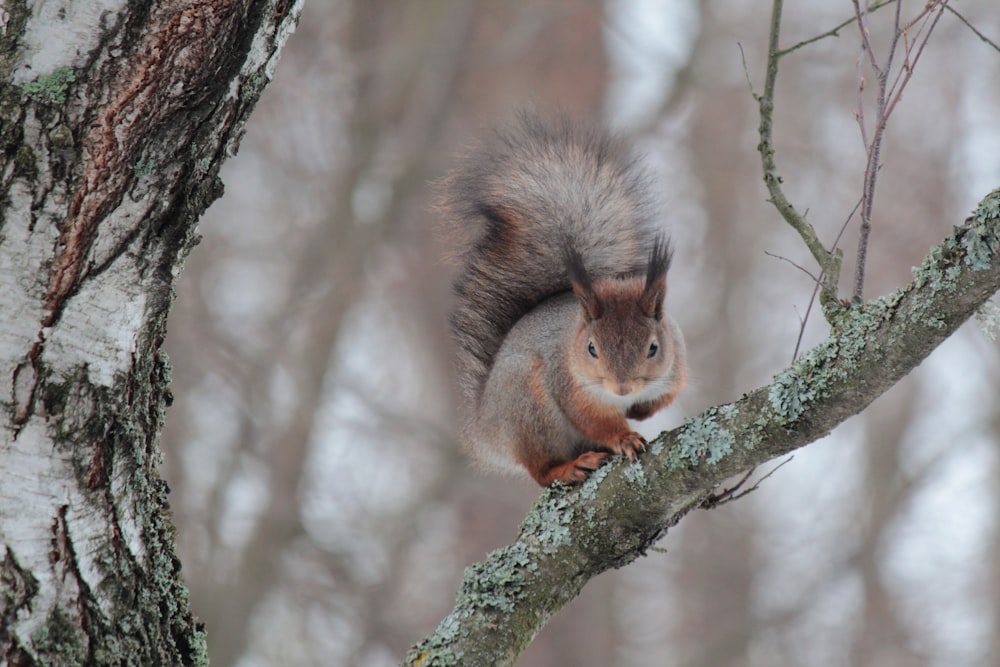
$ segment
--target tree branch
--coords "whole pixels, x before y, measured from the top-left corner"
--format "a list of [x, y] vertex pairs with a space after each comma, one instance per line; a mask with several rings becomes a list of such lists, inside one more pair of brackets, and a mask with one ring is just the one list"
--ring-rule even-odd
[[[828, 30], [813, 37], [799, 42], [790, 47], [781, 50], [776, 53], [779, 58], [792, 52], [828, 37], [838, 37], [841, 30], [847, 26], [855, 23], [856, 19], [853, 15], [851, 17], [843, 21], [833, 28]], [[896, 0], [883, 0], [872, 4], [867, 8], [867, 12], [870, 14], [890, 4], [894, 4]]]
[[[861, 219], [852, 299], [856, 304], [862, 301], [867, 259], [868, 241], [871, 229], [875, 194], [881, 162], [881, 149], [888, 120], [912, 75], [916, 64], [949, 0], [930, 0], [914, 19], [903, 25], [901, 21], [902, 2], [897, 3], [893, 23], [893, 33], [888, 49], [884, 65], [880, 65], [873, 46], [867, 20], [870, 8], [861, 9], [860, 0], [853, 0], [862, 46], [862, 56], [858, 61], [858, 106], [856, 114], [867, 156], [863, 182], [862, 204], [860, 209]], [[862, 72], [865, 60], [876, 76], [875, 121], [870, 141], [867, 131], [864, 112], [864, 98], [865, 79]], [[890, 84], [894, 61], [901, 38], [903, 39], [903, 63]], [[911, 40], [909, 32], [915, 26], [919, 27]]]
[[837, 287], [840, 273], [841, 253], [828, 251], [819, 239], [812, 225], [798, 212], [785, 195], [782, 188], [782, 180], [778, 173], [772, 136], [775, 88], [779, 59], [791, 50], [779, 50], [779, 40], [783, 0], [774, 0], [771, 18], [765, 81], [763, 94], [755, 96], [759, 104], [761, 120], [759, 130], [760, 142], [758, 146], [762, 161], [764, 181], [770, 196], [770, 200], [787, 223], [798, 233], [820, 267], [822, 283], [820, 301], [826, 316], [829, 320], [836, 311], [834, 307], [837, 302]]
[[968, 28], [982, 41], [1000, 53], [1000, 46], [996, 42], [992, 40], [974, 26], [959, 12], [949, 5], [948, 4], [945, 8], [954, 15]]
[[655, 440], [648, 453], [635, 463], [619, 460], [599, 470], [580, 487], [559, 486], [545, 490], [521, 526], [518, 540], [468, 569], [454, 609], [433, 634], [411, 649], [405, 663], [409, 665], [511, 665], [552, 615], [578, 594], [593, 575], [628, 564], [643, 554], [688, 512], [701, 506], [726, 479], [821, 438], [846, 419], [860, 411], [911, 371], [1000, 288], [1000, 187], [985, 197], [971, 217], [927, 256], [911, 284], [865, 305], [843, 310], [834, 320], [830, 337], [780, 373], [769, 386], [756, 389], [735, 402], [709, 409]]

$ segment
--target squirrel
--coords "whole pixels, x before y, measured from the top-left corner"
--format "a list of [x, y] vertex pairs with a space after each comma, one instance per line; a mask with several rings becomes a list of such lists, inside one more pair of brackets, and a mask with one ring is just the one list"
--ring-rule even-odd
[[458, 161], [458, 167], [445, 179], [439, 204], [448, 233], [464, 235], [466, 242], [459, 254], [451, 326], [456, 345], [457, 371], [465, 405], [461, 438], [475, 460], [498, 469], [524, 469], [541, 485], [581, 482], [612, 455], [623, 454], [631, 460], [646, 449], [646, 440], [629, 426], [627, 419], [644, 419], [671, 404], [686, 383], [686, 349], [679, 326], [663, 310], [672, 248], [656, 222], [657, 208], [647, 176], [622, 140], [598, 129], [560, 118], [552, 121], [524, 112]]

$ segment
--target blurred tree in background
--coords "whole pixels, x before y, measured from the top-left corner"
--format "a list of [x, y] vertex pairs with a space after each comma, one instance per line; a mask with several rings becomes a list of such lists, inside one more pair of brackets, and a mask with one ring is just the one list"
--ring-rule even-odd
[[[446, 245], [434, 235], [433, 183], [470, 139], [525, 105], [604, 118], [634, 139], [657, 173], [676, 250], [668, 303], [690, 342], [692, 385], [647, 435], [766, 382], [792, 358], [813, 289], [811, 278], [778, 256], [812, 270], [810, 255], [768, 202], [760, 180], [757, 107], [746, 82], [762, 85], [768, 18], [761, 4], [726, 0], [668, 3], [651, 1], [347, 0], [308, 4], [237, 156], [222, 172], [228, 194], [204, 216], [203, 241], [187, 262], [167, 329], [175, 403], [168, 414], [163, 447], [181, 558], [195, 613], [207, 624], [212, 665], [393, 665], [451, 609], [463, 568], [509, 540], [539, 491], [532, 482], [485, 476], [471, 469], [453, 441]], [[540, 634], [518, 664], [545, 665], [900, 665], [984, 666], [1000, 661], [1000, 491], [1000, 357], [997, 346], [972, 325], [949, 340], [921, 368], [823, 442], [805, 449], [749, 499], [690, 517], [662, 542], [667, 550], [597, 579]], [[865, 293], [876, 296], [910, 280], [910, 270], [1000, 179], [1000, 55], [949, 13], [938, 26], [886, 134]], [[858, 201], [866, 160], [856, 118], [860, 38], [850, 26], [783, 59], [774, 127], [787, 192], [830, 245]], [[787, 8], [782, 40], [794, 45], [851, 18], [852, 4], [811, 1]], [[982, 34], [1000, 39], [1000, 24], [989, 0], [967, 0], [960, 11]], [[814, 315], [805, 326], [803, 348], [825, 337], [823, 318]], [[842, 289], [848, 294], [853, 253], [846, 252]], [[840, 245], [852, 250], [858, 225], [853, 222]]]

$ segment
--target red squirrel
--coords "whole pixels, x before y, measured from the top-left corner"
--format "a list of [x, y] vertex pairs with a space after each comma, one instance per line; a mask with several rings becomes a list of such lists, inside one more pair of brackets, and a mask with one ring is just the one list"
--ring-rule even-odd
[[465, 446], [480, 463], [507, 469], [522, 467], [541, 485], [581, 482], [612, 455], [623, 454], [633, 460], [647, 442], [628, 425], [627, 418], [643, 420], [672, 402], [686, 382], [686, 353], [680, 329], [663, 310], [671, 251], [658, 223], [658, 212], [647, 177], [623, 142], [601, 131], [560, 119], [551, 122], [525, 112], [509, 127], [499, 130], [462, 159], [444, 185], [441, 206], [447, 229], [470, 238], [459, 258], [451, 323], [457, 349], [457, 369], [465, 403], [462, 436]]

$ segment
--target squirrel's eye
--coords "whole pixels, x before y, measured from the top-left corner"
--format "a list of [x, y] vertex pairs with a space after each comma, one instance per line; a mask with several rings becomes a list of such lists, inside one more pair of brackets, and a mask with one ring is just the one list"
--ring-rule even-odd
[[648, 352], [648, 358], [654, 357], [657, 353], [659, 349], [659, 345], [657, 341], [653, 340], [650, 345]]
[[594, 358], [598, 358], [598, 355], [596, 347], [592, 341], [590, 341], [587, 348], [590, 355]]

